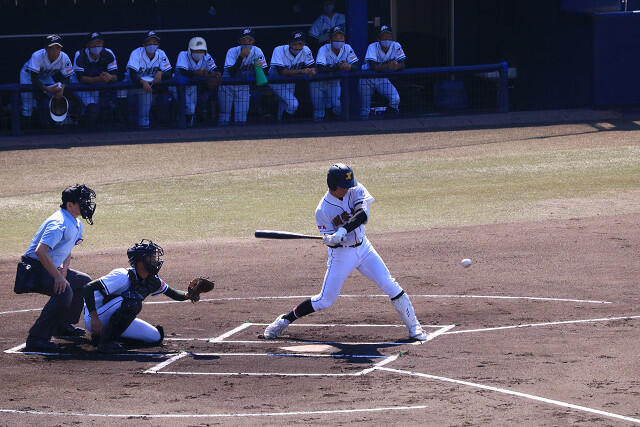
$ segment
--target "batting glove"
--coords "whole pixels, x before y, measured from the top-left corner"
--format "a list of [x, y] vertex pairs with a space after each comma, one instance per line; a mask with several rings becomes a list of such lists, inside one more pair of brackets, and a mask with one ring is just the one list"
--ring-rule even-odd
[[339, 244], [343, 241], [344, 237], [347, 233], [346, 229], [342, 227], [340, 227], [336, 232], [330, 235], [327, 235], [323, 236], [323, 241], [326, 245], [330, 246], [334, 246]]

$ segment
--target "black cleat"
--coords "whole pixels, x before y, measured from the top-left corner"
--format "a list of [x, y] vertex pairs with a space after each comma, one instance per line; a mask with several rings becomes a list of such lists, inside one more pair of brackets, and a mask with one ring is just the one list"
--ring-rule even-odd
[[108, 354], [114, 354], [118, 353], [127, 352], [126, 351], [123, 346], [115, 341], [109, 341], [104, 343], [100, 343], [97, 347], [97, 351], [101, 353]]
[[25, 352], [37, 352], [52, 353], [56, 353], [60, 352], [59, 346], [55, 343], [51, 341], [44, 338], [34, 338], [28, 337], [26, 343]]
[[58, 332], [54, 336], [58, 338], [72, 337], [76, 338], [83, 337], [87, 334], [86, 333], [85, 329], [73, 326], [69, 324], [59, 329]]

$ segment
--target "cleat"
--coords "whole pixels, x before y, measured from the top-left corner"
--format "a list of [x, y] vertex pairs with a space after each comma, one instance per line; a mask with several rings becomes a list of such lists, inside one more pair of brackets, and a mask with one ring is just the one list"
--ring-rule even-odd
[[53, 335], [57, 338], [62, 338], [73, 337], [75, 338], [80, 337], [84, 337], [86, 334], [86, 330], [69, 324], [59, 329], [57, 334]]
[[60, 350], [59, 346], [55, 343], [49, 340], [42, 338], [27, 338], [26, 345], [24, 351], [27, 352], [33, 352], [54, 353], [58, 353]]
[[291, 322], [284, 318], [285, 314], [282, 314], [273, 322], [265, 329], [263, 335], [265, 339], [274, 339], [278, 337], [286, 328]]
[[410, 338], [417, 341], [426, 341], [427, 339], [427, 335], [420, 325], [417, 325], [414, 329], [410, 331]]
[[101, 353], [108, 354], [114, 354], [123, 352], [127, 352], [126, 351], [122, 345], [114, 341], [109, 341], [104, 343], [100, 343], [97, 348], [97, 351]]

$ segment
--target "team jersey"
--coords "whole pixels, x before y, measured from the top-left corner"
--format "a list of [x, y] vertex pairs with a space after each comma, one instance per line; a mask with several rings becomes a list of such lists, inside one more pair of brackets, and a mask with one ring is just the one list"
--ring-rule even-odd
[[[358, 209], [362, 208], [369, 218], [369, 204], [375, 200], [362, 184], [359, 184], [354, 187], [350, 188], [341, 200], [331, 195], [329, 190], [320, 201], [315, 211], [316, 221], [320, 233], [325, 234], [332, 234], [336, 232], [340, 226], [347, 222]], [[363, 224], [354, 230], [346, 234], [342, 246], [351, 246], [362, 242], [365, 236], [365, 226]]]
[[325, 44], [319, 48], [316, 60], [317, 65], [327, 66], [331, 67], [340, 62], [346, 61], [347, 63], [352, 64], [358, 62], [358, 58], [352, 48], [349, 44], [345, 44], [338, 53], [337, 56], [331, 47], [331, 44]]
[[38, 258], [35, 252], [37, 245], [41, 243], [49, 247], [48, 253], [54, 266], [60, 266], [63, 262], [70, 254], [74, 246], [82, 242], [83, 228], [83, 224], [79, 219], [75, 218], [66, 210], [61, 208], [44, 221], [32, 239], [31, 244], [24, 255], [37, 260]]
[[163, 50], [157, 49], [153, 58], [149, 58], [144, 47], [139, 47], [132, 51], [127, 65], [127, 69], [131, 69], [138, 73], [138, 77], [154, 77], [157, 71], [167, 72], [172, 69], [172, 67], [167, 56]]
[[378, 63], [386, 63], [393, 60], [398, 61], [402, 61], [407, 58], [399, 42], [394, 41], [389, 48], [386, 53], [382, 49], [379, 42], [371, 43], [368, 47], [365, 57], [365, 63], [362, 68], [364, 69], [368, 69], [368, 62], [370, 61]]
[[176, 63], [176, 69], [182, 69], [188, 71], [193, 71], [201, 69], [206, 69], [207, 71], [211, 71], [217, 68], [214, 60], [208, 52], [201, 58], [199, 62], [194, 61], [193, 57], [189, 53], [188, 51], [181, 51], [178, 55]]
[[39, 78], [41, 79], [53, 76], [57, 73], [61, 73], [63, 77], [69, 77], [73, 72], [73, 66], [70, 59], [66, 53], [60, 52], [59, 56], [52, 62], [49, 61], [46, 49], [40, 49], [32, 54], [31, 58], [25, 63], [23, 68], [31, 72], [37, 73]]
[[[251, 51], [247, 57], [243, 58], [241, 64], [240, 71], [253, 70], [254, 60], [257, 59], [258, 61], [258, 65], [263, 68], [267, 68], [267, 64], [266, 60], [262, 51], [259, 47], [251, 45]], [[234, 66], [241, 52], [242, 46], [236, 46], [229, 49], [226, 55], [225, 62], [224, 66], [225, 70]]]
[[81, 51], [77, 51], [74, 58], [74, 72], [90, 77], [94, 77], [98, 76], [103, 72], [107, 72], [116, 71], [118, 67], [116, 57], [112, 50], [105, 48], [102, 51], [98, 59], [94, 60], [90, 55], [89, 49], [86, 48]]
[[313, 23], [309, 31], [309, 35], [324, 42], [329, 38], [329, 34], [331, 29], [337, 27], [335, 26], [340, 26], [344, 27], [346, 20], [345, 15], [340, 13], [334, 13], [332, 17], [327, 17], [329, 16], [323, 14], [316, 19]]
[[305, 45], [301, 51], [294, 57], [290, 51], [289, 46], [289, 44], [278, 46], [274, 49], [270, 62], [272, 71], [276, 67], [282, 67], [288, 69], [300, 69], [308, 67], [315, 63], [312, 53], [308, 46]]
[[[117, 268], [99, 279], [105, 291], [94, 291], [94, 296], [97, 310], [107, 302], [111, 300], [115, 297], [121, 295], [130, 289], [130, 285], [129, 270], [125, 268]], [[161, 279], [160, 280], [161, 286], [150, 295], [154, 296], [165, 293], [170, 287]]]

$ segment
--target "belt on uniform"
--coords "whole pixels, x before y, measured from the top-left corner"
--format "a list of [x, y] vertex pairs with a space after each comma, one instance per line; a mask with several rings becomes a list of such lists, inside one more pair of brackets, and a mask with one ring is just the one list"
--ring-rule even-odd
[[361, 245], [362, 245], [363, 242], [362, 241], [352, 245], [348, 246], [338, 245], [334, 246], [330, 246], [330, 248], [344, 248], [346, 247], [351, 248], [355, 248]]

